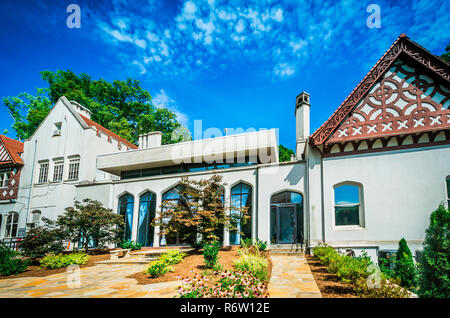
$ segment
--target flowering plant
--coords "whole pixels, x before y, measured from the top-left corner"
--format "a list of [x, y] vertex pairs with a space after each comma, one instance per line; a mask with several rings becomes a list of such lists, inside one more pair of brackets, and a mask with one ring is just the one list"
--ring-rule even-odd
[[192, 278], [187, 278], [183, 279], [183, 285], [179, 287], [178, 291], [181, 298], [258, 298], [267, 297], [266, 293], [267, 285], [247, 272], [233, 271], [234, 272], [225, 271], [223, 272], [214, 272], [213, 277], [216, 281], [214, 285], [208, 284], [209, 279], [208, 277], [197, 274]]

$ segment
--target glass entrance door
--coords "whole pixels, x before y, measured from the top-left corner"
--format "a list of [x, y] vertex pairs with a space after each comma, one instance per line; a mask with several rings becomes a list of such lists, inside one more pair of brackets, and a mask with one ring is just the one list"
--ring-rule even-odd
[[296, 218], [296, 205], [290, 205], [288, 206], [279, 206], [278, 209], [278, 243], [296, 243], [296, 229], [297, 225]]

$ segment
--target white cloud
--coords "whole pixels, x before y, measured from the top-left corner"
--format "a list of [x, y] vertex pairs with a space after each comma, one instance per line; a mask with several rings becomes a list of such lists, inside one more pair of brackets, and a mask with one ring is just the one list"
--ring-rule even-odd
[[287, 63], [280, 63], [276, 65], [273, 71], [273, 73], [277, 76], [281, 78], [284, 78], [292, 76], [296, 71], [294, 67], [291, 65]]

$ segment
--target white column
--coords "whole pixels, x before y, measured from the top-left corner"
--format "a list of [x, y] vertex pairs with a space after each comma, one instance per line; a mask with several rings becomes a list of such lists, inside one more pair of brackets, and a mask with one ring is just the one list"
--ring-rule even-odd
[[[224, 198], [225, 202], [225, 206], [228, 208], [231, 206], [231, 199], [230, 192], [230, 188], [231, 187], [227, 186], [225, 188]], [[229, 238], [229, 230], [226, 228], [224, 228], [224, 237], [223, 244], [224, 246], [228, 246], [230, 245]], [[228, 217], [230, 214], [230, 210], [228, 209], [225, 212]]]
[[[157, 193], [156, 196], [156, 205], [155, 218], [159, 217], [160, 216], [160, 212], [162, 200], [162, 193]], [[159, 235], [159, 226], [155, 226], [154, 229], [154, 237], [153, 246], [155, 247], [159, 247], [160, 238]]]
[[133, 214], [132, 227], [132, 231], [131, 240], [136, 242], [137, 240], [138, 224], [139, 206], [139, 196], [135, 195], [134, 195]]

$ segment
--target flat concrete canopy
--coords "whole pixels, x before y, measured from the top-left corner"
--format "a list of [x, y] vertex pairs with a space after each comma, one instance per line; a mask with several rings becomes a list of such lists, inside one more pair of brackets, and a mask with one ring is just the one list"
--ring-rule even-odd
[[124, 171], [174, 166], [182, 164], [205, 163], [218, 163], [229, 164], [238, 162], [242, 162], [246, 158], [251, 161], [257, 163], [278, 163], [278, 148], [275, 129], [266, 130], [214, 138], [172, 144], [151, 148], [131, 150], [116, 153], [101, 155], [97, 157], [97, 169], [116, 175], [120, 175]]

